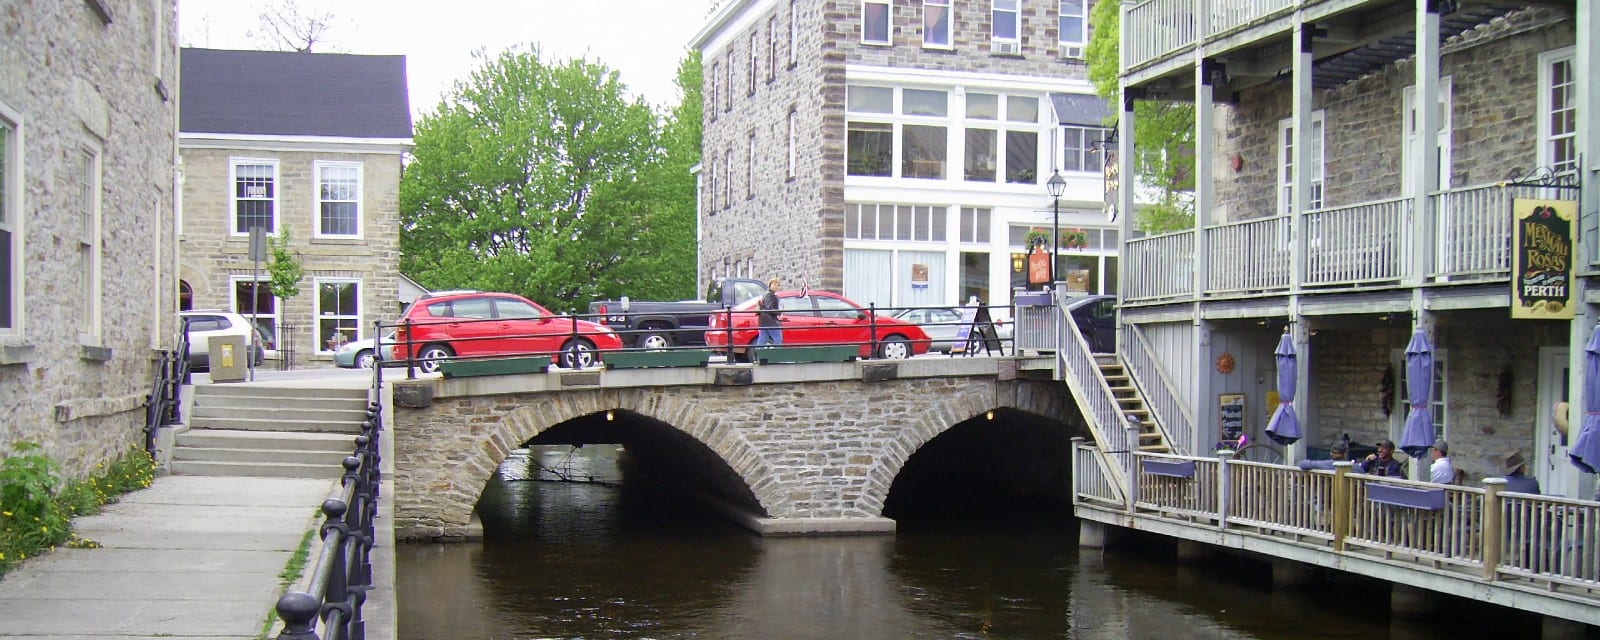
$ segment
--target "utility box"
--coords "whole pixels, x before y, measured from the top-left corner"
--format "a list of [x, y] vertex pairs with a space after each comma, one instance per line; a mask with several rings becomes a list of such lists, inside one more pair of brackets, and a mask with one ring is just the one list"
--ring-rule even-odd
[[212, 382], [234, 382], [246, 380], [248, 359], [245, 342], [245, 336], [240, 335], [209, 336], [208, 347], [208, 355], [209, 375]]

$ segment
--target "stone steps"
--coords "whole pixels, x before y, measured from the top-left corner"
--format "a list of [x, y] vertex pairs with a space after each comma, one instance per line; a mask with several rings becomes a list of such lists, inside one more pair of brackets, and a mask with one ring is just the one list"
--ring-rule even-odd
[[367, 390], [296, 387], [277, 387], [252, 384], [195, 385], [187, 430], [177, 435], [172, 458], [172, 472], [179, 475], [332, 478], [343, 474], [342, 461], [354, 451], [354, 441], [366, 416]]

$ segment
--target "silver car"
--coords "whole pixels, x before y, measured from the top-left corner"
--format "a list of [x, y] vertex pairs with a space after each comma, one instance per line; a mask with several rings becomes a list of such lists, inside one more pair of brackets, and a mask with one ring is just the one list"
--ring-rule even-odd
[[[334, 352], [333, 359], [335, 365], [342, 368], [350, 368], [371, 369], [376, 362], [375, 349], [377, 342], [371, 338], [344, 343]], [[382, 337], [383, 348], [382, 355], [384, 360], [389, 361], [394, 359], [393, 349], [395, 342], [395, 332], [391, 331]]]
[[[964, 320], [960, 308], [927, 307], [902, 309], [890, 315], [894, 318], [919, 325], [932, 340], [929, 351], [948, 352], [961, 341], [958, 337], [963, 329], [970, 331], [971, 319]], [[995, 328], [1004, 351], [1009, 351], [1008, 344], [1011, 338], [1012, 330], [1009, 322], [996, 321]]]

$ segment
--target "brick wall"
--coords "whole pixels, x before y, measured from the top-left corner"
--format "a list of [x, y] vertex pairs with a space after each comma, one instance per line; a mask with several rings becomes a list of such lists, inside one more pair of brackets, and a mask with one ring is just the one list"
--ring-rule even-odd
[[[21, 281], [25, 291], [21, 333], [0, 336], [0, 456], [9, 455], [16, 441], [39, 442], [69, 478], [82, 476], [142, 441], [143, 401], [152, 384], [154, 347], [172, 347], [175, 329], [176, 286], [173, 274], [173, 137], [176, 115], [176, 36], [174, 0], [155, 3], [109, 3], [114, 14], [108, 23], [85, 2], [8, 3], [0, 18], [0, 101], [20, 118], [20, 136], [9, 141], [21, 154], [21, 164], [6, 169], [20, 174]], [[101, 273], [102, 280], [100, 338], [81, 341], [85, 293], [80, 285], [78, 196], [84, 190], [76, 155], [84, 145], [100, 149]]]

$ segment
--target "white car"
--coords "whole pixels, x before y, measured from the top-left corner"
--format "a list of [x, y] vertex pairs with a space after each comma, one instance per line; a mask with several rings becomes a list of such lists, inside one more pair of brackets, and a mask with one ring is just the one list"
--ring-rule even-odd
[[192, 310], [179, 312], [187, 332], [189, 345], [189, 363], [193, 370], [209, 370], [209, 338], [213, 336], [243, 336], [248, 350], [252, 355], [253, 366], [260, 366], [269, 349], [273, 347], [271, 340], [262, 335], [259, 329], [252, 331], [252, 324], [249, 318], [233, 312], [218, 310]]
[[[350, 368], [371, 369], [377, 360], [373, 350], [377, 342], [373, 337], [342, 344], [334, 353], [333, 361], [336, 366], [342, 368]], [[393, 348], [395, 344], [395, 331], [391, 330], [385, 334], [383, 339], [382, 358], [386, 361], [393, 361]]]

